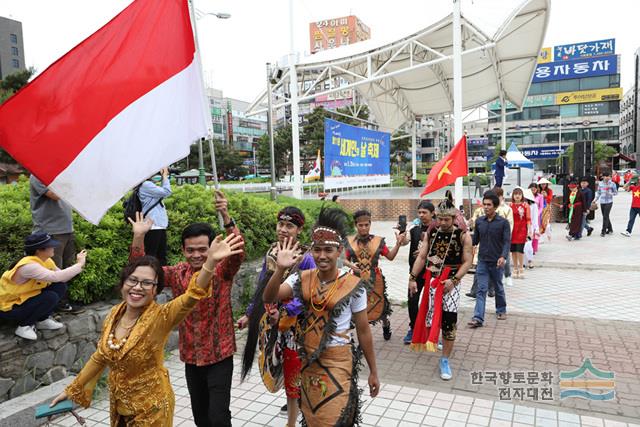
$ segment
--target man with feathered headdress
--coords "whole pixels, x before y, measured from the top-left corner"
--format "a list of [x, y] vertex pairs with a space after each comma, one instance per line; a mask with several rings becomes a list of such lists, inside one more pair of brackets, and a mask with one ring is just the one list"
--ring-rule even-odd
[[439, 203], [435, 211], [439, 226], [425, 235], [418, 257], [414, 263], [409, 280], [409, 294], [417, 292], [416, 277], [426, 265], [425, 286], [428, 290], [423, 296], [415, 325], [411, 347], [414, 350], [436, 351], [439, 334], [442, 330], [443, 344], [443, 355], [440, 360], [440, 375], [443, 380], [450, 380], [452, 376], [449, 360], [452, 351], [457, 329], [457, 313], [460, 301], [460, 282], [471, 266], [472, 260], [472, 243], [469, 235], [454, 224], [457, 210], [451, 200], [446, 199]]

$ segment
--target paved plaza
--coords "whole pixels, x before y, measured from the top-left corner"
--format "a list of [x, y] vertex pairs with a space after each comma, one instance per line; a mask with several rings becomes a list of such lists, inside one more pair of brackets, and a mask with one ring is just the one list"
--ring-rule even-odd
[[[489, 299], [487, 320], [484, 327], [473, 330], [466, 328], [475, 301], [464, 296], [458, 322], [458, 335], [451, 359], [454, 376], [448, 383], [439, 379], [438, 354], [412, 352], [401, 342], [409, 324], [405, 306], [408, 269], [408, 247], [403, 248], [394, 262], [382, 261], [394, 307], [392, 318], [393, 335], [390, 341], [384, 341], [379, 325], [373, 331], [379, 374], [383, 385], [379, 396], [373, 400], [364, 394], [363, 423], [367, 426], [640, 426], [640, 286], [640, 228], [630, 239], [619, 235], [626, 225], [630, 196], [624, 192], [616, 198], [611, 216], [615, 233], [604, 238], [599, 237], [600, 215], [591, 223], [597, 230], [592, 236], [576, 242], [565, 241], [563, 224], [554, 224], [552, 240], [541, 245], [534, 270], [527, 270], [525, 280], [514, 280], [514, 286], [506, 289], [509, 317], [505, 322], [495, 320]], [[285, 402], [284, 392], [273, 395], [266, 392], [255, 370], [246, 383], [239, 383], [239, 358], [236, 357], [236, 371], [232, 395], [233, 426], [285, 426], [286, 417], [278, 411]], [[576, 398], [560, 399], [559, 372], [577, 370], [587, 357], [598, 370], [615, 372], [615, 398], [606, 402]], [[182, 364], [174, 351], [167, 362], [176, 395], [175, 426], [193, 426]], [[108, 425], [108, 402], [104, 395], [89, 408], [79, 412], [89, 420], [88, 425]], [[389, 243], [393, 244], [392, 222], [375, 222], [372, 232], [386, 236]], [[517, 388], [525, 388], [539, 399], [528, 397], [504, 400], [506, 389], [515, 394]], [[528, 385], [518, 386], [515, 378], [519, 373], [534, 378]], [[73, 418], [65, 417], [53, 425], [61, 426], [73, 425]], [[514, 376], [507, 387], [499, 378], [509, 372]], [[463, 282], [463, 291], [469, 290], [473, 276], [469, 274]], [[367, 376], [366, 367], [360, 375], [362, 387]], [[240, 350], [243, 346], [243, 334], [238, 334]], [[543, 380], [551, 373], [551, 386]], [[495, 383], [489, 379], [493, 372], [498, 378]], [[478, 381], [478, 373], [484, 374], [483, 381]]]

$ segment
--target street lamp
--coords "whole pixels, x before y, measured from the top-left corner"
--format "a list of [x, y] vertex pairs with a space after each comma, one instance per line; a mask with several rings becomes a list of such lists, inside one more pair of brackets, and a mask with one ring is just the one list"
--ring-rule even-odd
[[[199, 164], [199, 183], [204, 186], [206, 186], [204, 163], [203, 154], [202, 139], [198, 140]], [[213, 134], [210, 139], [209, 144], [212, 166], [212, 170], [215, 187], [219, 187], [216, 163], [215, 160], [215, 152], [213, 140]], [[228, 19], [232, 16], [228, 13], [204, 12], [198, 9], [195, 9], [194, 14], [197, 20], [209, 15], [213, 15], [219, 19]], [[213, 129], [213, 119], [212, 121], [212, 131]], [[196, 36], [197, 38], [197, 31]]]

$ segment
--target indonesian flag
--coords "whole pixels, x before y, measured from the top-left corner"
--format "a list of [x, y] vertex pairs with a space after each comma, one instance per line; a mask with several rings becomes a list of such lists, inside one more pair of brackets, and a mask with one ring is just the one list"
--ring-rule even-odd
[[467, 145], [466, 135], [463, 136], [449, 153], [432, 168], [427, 178], [427, 183], [423, 191], [420, 196], [423, 196], [455, 182], [458, 177], [462, 177], [468, 175]]
[[314, 164], [314, 167], [309, 171], [305, 177], [304, 181], [307, 182], [316, 181], [320, 180], [321, 168], [321, 161], [320, 150], [318, 150], [318, 153], [317, 158]]
[[198, 53], [196, 49], [187, 0], [136, 0], [108, 23], [67, 53], [0, 107], [0, 145], [55, 193], [91, 222], [97, 224], [106, 211], [132, 187], [163, 167], [188, 155], [190, 144], [206, 134], [210, 126]]

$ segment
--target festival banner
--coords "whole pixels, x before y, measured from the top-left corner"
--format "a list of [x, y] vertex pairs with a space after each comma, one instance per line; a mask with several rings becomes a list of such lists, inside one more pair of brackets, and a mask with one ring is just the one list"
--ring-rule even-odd
[[390, 184], [390, 133], [374, 131], [349, 125], [330, 119], [325, 119], [324, 164], [324, 189], [330, 189], [341, 188], [349, 186], [361, 186], [377, 184]]
[[605, 75], [612, 75], [618, 73], [618, 59], [616, 55], [605, 56], [586, 58], [537, 65], [533, 76], [532, 83], [589, 77]]

